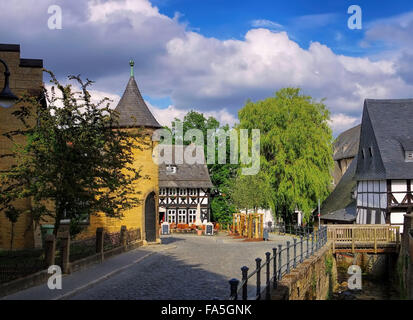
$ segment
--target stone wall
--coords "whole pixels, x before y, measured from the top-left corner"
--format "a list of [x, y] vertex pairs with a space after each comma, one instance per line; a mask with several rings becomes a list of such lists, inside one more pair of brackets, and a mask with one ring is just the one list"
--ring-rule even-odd
[[397, 264], [396, 274], [398, 283], [398, 288], [401, 294], [402, 298], [413, 299], [413, 238], [411, 232], [413, 229], [413, 214], [404, 214], [404, 224], [402, 238], [402, 243], [400, 252]]
[[337, 274], [336, 263], [332, 253], [331, 243], [329, 241], [326, 246], [319, 251], [313, 256], [307, 259], [289, 274], [284, 276], [282, 280], [278, 284], [277, 289], [273, 289], [271, 296], [271, 300], [326, 300], [330, 297], [336, 284]]

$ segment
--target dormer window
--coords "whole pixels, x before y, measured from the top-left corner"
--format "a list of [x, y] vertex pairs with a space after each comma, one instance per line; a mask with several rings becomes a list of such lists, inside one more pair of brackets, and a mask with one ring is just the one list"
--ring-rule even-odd
[[371, 158], [373, 155], [372, 147], [369, 147], [369, 154]]
[[177, 170], [177, 167], [172, 165], [168, 165], [166, 168], [167, 175], [168, 174], [175, 174]]
[[405, 154], [405, 161], [408, 162], [413, 162], [413, 150], [411, 151], [406, 151]]
[[365, 156], [365, 152], [363, 148], [362, 150], [362, 157], [364, 160]]

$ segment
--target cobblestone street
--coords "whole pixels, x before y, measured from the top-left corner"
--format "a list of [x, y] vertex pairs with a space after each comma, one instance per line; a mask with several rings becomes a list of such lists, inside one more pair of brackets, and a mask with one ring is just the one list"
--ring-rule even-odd
[[[226, 299], [229, 294], [229, 287], [228, 280], [235, 277], [241, 279], [241, 274], [240, 268], [245, 265], [254, 271], [255, 267], [255, 258], [260, 257], [265, 261], [265, 252], [270, 251], [279, 244], [284, 245], [289, 238], [278, 236], [267, 242], [245, 242], [241, 240], [235, 240], [225, 236], [203, 237], [188, 235], [175, 235], [162, 238], [163, 245], [157, 246], [149, 246], [138, 250], [154, 251], [154, 253], [143, 260], [120, 273], [94, 286], [71, 297], [71, 299], [187, 299]], [[249, 292], [252, 297], [255, 291], [255, 279], [251, 279]]]

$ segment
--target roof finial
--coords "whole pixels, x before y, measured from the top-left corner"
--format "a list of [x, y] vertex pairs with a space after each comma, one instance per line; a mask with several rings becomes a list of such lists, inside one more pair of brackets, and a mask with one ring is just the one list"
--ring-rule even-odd
[[134, 77], [134, 61], [132, 60], [131, 59], [129, 63], [131, 68], [130, 72], [130, 76], [133, 77]]

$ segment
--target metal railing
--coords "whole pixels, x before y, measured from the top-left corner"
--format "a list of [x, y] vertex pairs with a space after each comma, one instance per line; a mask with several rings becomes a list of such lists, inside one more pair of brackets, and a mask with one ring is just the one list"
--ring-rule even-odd
[[[327, 226], [322, 226], [321, 228], [305, 236], [301, 235], [299, 241], [294, 237], [293, 242], [287, 241], [285, 247], [278, 245], [278, 248], [273, 248], [272, 257], [270, 252], [266, 252], [265, 262], [263, 264], [261, 258], [256, 258], [256, 268], [252, 273], [248, 273], [249, 268], [245, 266], [241, 267], [242, 277], [241, 283], [238, 279], [232, 279], [229, 281], [230, 287], [230, 300], [237, 300], [241, 293], [241, 300], [248, 300], [248, 281], [254, 276], [256, 276], [256, 293], [254, 299], [259, 300], [264, 298], [269, 301], [271, 293], [271, 285], [275, 290], [279, 281], [281, 281], [284, 275], [288, 274], [306, 259], [313, 255], [327, 244]], [[261, 272], [264, 268], [264, 289], [262, 290]]]
[[301, 235], [306, 236], [310, 234], [314, 231], [314, 227], [310, 226], [301, 226], [289, 224], [279, 224], [272, 227], [269, 227], [269, 232], [277, 232], [284, 235], [288, 234]]

